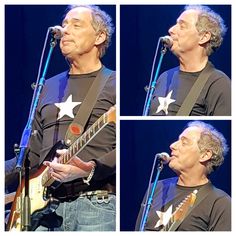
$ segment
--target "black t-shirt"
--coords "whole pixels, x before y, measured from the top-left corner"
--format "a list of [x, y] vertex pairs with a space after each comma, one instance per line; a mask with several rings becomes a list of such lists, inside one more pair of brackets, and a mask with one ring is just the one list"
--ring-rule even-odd
[[[96, 71], [92, 73], [79, 75], [69, 75], [67, 71], [47, 80], [42, 93], [36, 113], [33, 125], [33, 129], [37, 130], [36, 135], [32, 136], [30, 142], [30, 149], [29, 158], [31, 162], [32, 169], [36, 168], [42, 163], [54, 144], [64, 139], [68, 126], [73, 120], [88, 91], [96, 77], [99, 71]], [[82, 160], [86, 161], [94, 160], [97, 164], [95, 172], [89, 186], [83, 183], [82, 179], [78, 179], [64, 184], [57, 190], [59, 195], [62, 192], [63, 186], [72, 186], [76, 187], [76, 191], [86, 189], [90, 190], [102, 188], [105, 184], [109, 183], [113, 185], [115, 184], [116, 161], [115, 155], [116, 139], [116, 131], [114, 123], [110, 123], [97, 134], [83, 149], [78, 155]], [[116, 104], [115, 72], [113, 72], [111, 76], [107, 80], [104, 87], [99, 95], [91, 114], [85, 127], [85, 131], [87, 129], [112, 106]]]
[[[157, 81], [157, 82], [154, 94], [152, 98], [151, 106], [149, 114], [155, 116], [175, 116], [199, 75], [201, 71], [199, 72], [186, 72], [180, 71], [179, 67], [176, 67], [161, 74]], [[231, 89], [230, 80], [222, 71], [216, 70], [213, 66], [212, 72], [204, 87], [199, 96], [190, 114], [192, 116], [217, 116], [221, 115], [223, 116], [227, 116], [231, 115]]]
[[[223, 191], [213, 187], [208, 194], [190, 213], [183, 221], [179, 226], [176, 231], [231, 231], [231, 198]], [[170, 178], [158, 182], [158, 184], [154, 194], [152, 205], [150, 210], [145, 228], [145, 230], [150, 231], [158, 231], [162, 230], [167, 225], [169, 221], [171, 216], [173, 215], [180, 203], [182, 203], [184, 199], [196, 190], [198, 190], [205, 185], [200, 186], [190, 187], [185, 187], [177, 185], [177, 178]], [[136, 230], [138, 230], [140, 223], [143, 210], [144, 209], [140, 209], [136, 224]]]

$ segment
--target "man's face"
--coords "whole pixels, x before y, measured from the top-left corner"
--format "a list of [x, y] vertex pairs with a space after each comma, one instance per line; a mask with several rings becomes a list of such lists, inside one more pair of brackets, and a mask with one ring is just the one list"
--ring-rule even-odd
[[183, 131], [178, 140], [170, 145], [171, 153], [171, 159], [169, 165], [169, 167], [175, 171], [177, 173], [188, 173], [200, 164], [200, 159], [201, 155], [200, 150], [198, 146], [198, 141], [200, 138], [201, 133], [201, 129], [198, 127], [189, 127]]
[[195, 26], [198, 18], [198, 12], [195, 10], [186, 10], [181, 14], [177, 20], [177, 23], [169, 29], [169, 33], [173, 40], [173, 46], [171, 47], [171, 51], [178, 56], [179, 56], [184, 53], [186, 53], [195, 49], [199, 47], [199, 38], [200, 40], [199, 34]]
[[96, 33], [94, 29], [91, 24], [92, 20], [91, 10], [87, 8], [83, 7], [78, 7], [69, 11], [64, 19], [62, 23], [62, 27], [63, 27], [65, 31], [64, 35], [61, 40], [60, 45], [61, 50], [64, 56], [69, 59], [73, 59], [74, 57], [88, 53], [95, 49]]

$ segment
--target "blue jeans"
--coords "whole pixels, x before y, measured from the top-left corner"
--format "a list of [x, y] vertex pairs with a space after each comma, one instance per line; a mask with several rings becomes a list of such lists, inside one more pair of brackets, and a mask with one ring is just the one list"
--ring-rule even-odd
[[[90, 198], [86, 197], [80, 197], [75, 200], [71, 202], [65, 202], [60, 204], [56, 211], [57, 215], [62, 216], [63, 218], [63, 222], [60, 228], [54, 228], [54, 231], [115, 231], [116, 227], [116, 199], [115, 195], [109, 194], [109, 202], [98, 202], [96, 196], [91, 196]], [[40, 225], [35, 231], [47, 231], [48, 229]]]

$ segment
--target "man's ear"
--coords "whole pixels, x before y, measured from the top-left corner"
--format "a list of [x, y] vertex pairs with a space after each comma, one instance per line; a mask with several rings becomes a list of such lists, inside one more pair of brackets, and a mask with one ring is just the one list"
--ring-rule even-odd
[[208, 150], [206, 151], [202, 154], [201, 153], [200, 160], [198, 160], [202, 163], [203, 162], [205, 162], [211, 159], [213, 155], [212, 151]]
[[107, 36], [105, 32], [100, 32], [97, 36], [95, 41], [95, 45], [98, 46], [103, 43], [106, 39]]
[[200, 36], [199, 40], [199, 44], [202, 45], [210, 41], [211, 37], [211, 33], [210, 32], [206, 32], [201, 35]]

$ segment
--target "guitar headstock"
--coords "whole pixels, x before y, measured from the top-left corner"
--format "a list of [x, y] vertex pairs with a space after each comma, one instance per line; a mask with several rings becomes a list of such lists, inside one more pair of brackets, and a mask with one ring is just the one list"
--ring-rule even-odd
[[190, 208], [191, 207], [192, 207], [196, 199], [196, 195], [198, 191], [199, 190], [195, 190], [187, 196], [177, 207], [174, 213], [173, 212], [174, 221], [181, 220], [183, 219]]
[[107, 119], [108, 123], [112, 122], [116, 123], [116, 105], [113, 106], [107, 111], [106, 116], [107, 114]]

